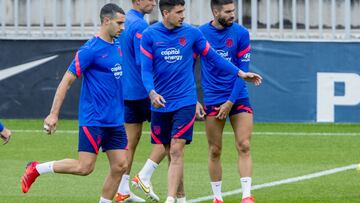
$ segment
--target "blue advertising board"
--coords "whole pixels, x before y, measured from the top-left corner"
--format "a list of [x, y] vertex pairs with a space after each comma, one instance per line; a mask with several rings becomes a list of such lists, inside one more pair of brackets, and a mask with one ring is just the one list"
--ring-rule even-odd
[[[360, 42], [299, 42], [258, 40], [252, 42], [252, 50], [250, 70], [261, 74], [264, 79], [263, 83], [259, 88], [249, 84], [250, 97], [255, 113], [255, 121], [262, 122], [360, 122]], [[0, 118], [43, 118], [49, 112], [54, 94], [63, 74], [73, 58], [77, 49], [85, 41], [77, 40], [0, 40], [0, 100]], [[69, 91], [60, 116], [64, 118], [77, 118], [78, 97], [80, 89], [80, 80], [78, 80]], [[199, 73], [199, 64], [195, 71]], [[198, 87], [201, 79], [197, 78]]]
[[259, 87], [250, 86], [250, 90], [251, 100], [255, 110], [255, 120], [263, 122], [360, 122], [360, 43], [348, 42], [296, 42], [274, 41], [252, 41], [252, 62], [250, 67], [251, 71], [258, 72], [263, 76], [264, 80], [263, 84]]

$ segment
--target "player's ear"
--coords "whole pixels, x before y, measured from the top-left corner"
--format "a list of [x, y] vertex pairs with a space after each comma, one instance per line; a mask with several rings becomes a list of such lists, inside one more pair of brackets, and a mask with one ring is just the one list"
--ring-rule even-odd
[[166, 17], [169, 15], [169, 11], [167, 10], [163, 10], [163, 16]]
[[106, 26], [107, 25], [109, 24], [111, 19], [109, 18], [111, 17], [106, 17], [108, 16], [104, 17], [103, 22]]
[[221, 10], [217, 7], [214, 7], [212, 11], [214, 16], [214, 17], [218, 17], [219, 15]]

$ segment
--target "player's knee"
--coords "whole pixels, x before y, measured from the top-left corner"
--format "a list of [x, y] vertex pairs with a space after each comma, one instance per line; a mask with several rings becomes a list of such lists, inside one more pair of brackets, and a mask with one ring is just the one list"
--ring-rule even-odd
[[222, 147], [218, 145], [211, 145], [209, 148], [209, 154], [211, 159], [219, 159], [221, 156]]
[[245, 154], [250, 152], [250, 140], [246, 139], [247, 140], [238, 141], [236, 145], [238, 152], [242, 154]]
[[169, 155], [170, 153], [170, 158], [172, 162], [176, 162], [182, 158], [183, 154], [182, 150], [180, 149], [174, 149], [170, 148]]
[[94, 171], [94, 166], [89, 164], [85, 165], [81, 165], [78, 170], [78, 174], [82, 176], [86, 176], [90, 174]]
[[121, 174], [125, 173], [127, 171], [128, 167], [129, 166], [127, 161], [125, 160], [123, 160], [115, 164], [113, 164], [111, 165], [111, 169], [112, 173]]

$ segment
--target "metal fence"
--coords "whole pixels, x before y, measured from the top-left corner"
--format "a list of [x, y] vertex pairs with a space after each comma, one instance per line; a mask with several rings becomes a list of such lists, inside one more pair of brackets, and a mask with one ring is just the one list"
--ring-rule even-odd
[[[235, 0], [236, 10], [238, 21], [250, 30], [253, 39], [293, 39], [297, 40], [301, 39], [330, 40], [360, 40], [360, 0]], [[21, 38], [32, 39], [85, 39], [92, 35], [97, 31], [99, 24], [98, 10], [105, 4], [111, 2], [116, 3], [126, 10], [131, 9], [131, 0], [0, 0], [0, 38], [13, 39]], [[199, 25], [211, 20], [212, 16], [210, 5], [210, 0], [186, 0], [186, 16], [187, 22], [195, 25]], [[152, 14], [146, 17], [149, 22], [161, 20], [160, 12], [156, 9]]]

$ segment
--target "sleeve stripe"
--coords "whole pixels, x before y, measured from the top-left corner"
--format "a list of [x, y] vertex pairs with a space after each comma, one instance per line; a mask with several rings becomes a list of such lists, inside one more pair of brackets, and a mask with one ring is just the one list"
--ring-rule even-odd
[[76, 76], [79, 77], [80, 77], [81, 73], [80, 64], [78, 56], [78, 52], [77, 51], [75, 58], [76, 73]]
[[207, 55], [210, 48], [210, 44], [207, 42], [206, 41], [206, 46], [202, 53], [203, 56], [206, 56]]
[[247, 48], [239, 52], [238, 51], [237, 57], [240, 58], [241, 57], [250, 51], [250, 47], [251, 49], [250, 44]]
[[142, 38], [142, 34], [141, 34], [137, 32], [136, 31], [136, 36], [139, 40], [140, 39]]
[[151, 53], [146, 50], [140, 45], [140, 48], [141, 52], [149, 58], [153, 60], [153, 55]]

